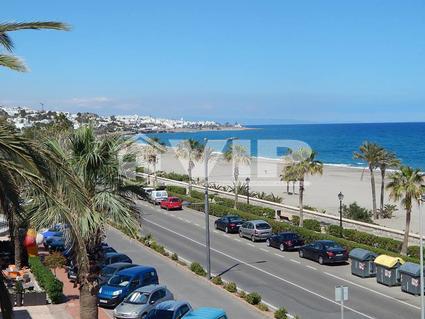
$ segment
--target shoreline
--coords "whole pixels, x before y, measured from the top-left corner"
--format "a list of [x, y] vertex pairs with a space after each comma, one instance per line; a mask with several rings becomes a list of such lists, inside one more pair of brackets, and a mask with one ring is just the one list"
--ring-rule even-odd
[[262, 128], [239, 127], [220, 127], [218, 128], [204, 128], [206, 129], [200, 128], [192, 128], [194, 129], [188, 128], [182, 128], [167, 130], [159, 132], [144, 133], [147, 135], [153, 134], [172, 133], [192, 133], [207, 132], [228, 131], [240, 131], [257, 130], [261, 130]]

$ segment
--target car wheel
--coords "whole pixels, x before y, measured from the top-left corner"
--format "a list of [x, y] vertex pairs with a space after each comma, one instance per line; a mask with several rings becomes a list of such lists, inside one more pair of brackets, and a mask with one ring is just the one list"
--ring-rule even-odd
[[266, 244], [269, 248], [270, 246], [270, 241], [268, 238], [266, 241]]
[[168, 211], [171, 209], [167, 206], [166, 209]]
[[304, 258], [304, 254], [303, 250], [299, 250], [299, 256], [300, 258]]
[[241, 231], [239, 233], [239, 237], [242, 238], [243, 238], [243, 235]]
[[254, 242], [257, 240], [255, 238], [253, 234], [251, 237], [251, 241]]
[[217, 231], [218, 227], [217, 223], [214, 224], [214, 225], [214, 226]]
[[324, 260], [322, 256], [319, 256], [318, 261], [320, 265], [323, 265], [324, 264]]
[[282, 252], [285, 251], [285, 248], [284, 244], [280, 244], [280, 249]]
[[225, 228], [225, 233], [229, 233], [229, 230], [227, 226]]

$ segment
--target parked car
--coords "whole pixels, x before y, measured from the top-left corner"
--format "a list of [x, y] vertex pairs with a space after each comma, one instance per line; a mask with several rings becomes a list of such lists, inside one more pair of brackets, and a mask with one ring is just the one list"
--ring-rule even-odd
[[220, 218], [215, 221], [215, 229], [219, 229], [224, 231], [227, 233], [236, 233], [238, 232], [240, 227], [245, 221], [238, 216], [236, 215], [227, 215]]
[[164, 200], [168, 199], [168, 195], [167, 191], [163, 190], [155, 190], [150, 193], [150, 200], [153, 204], [157, 205], [161, 203]]
[[106, 253], [103, 260], [101, 265], [99, 266], [102, 268], [108, 265], [113, 264], [119, 262], [132, 263], [132, 262], [131, 258], [124, 254], [115, 252], [108, 252], [110, 253]]
[[149, 285], [135, 290], [126, 297], [115, 309], [113, 314], [115, 318], [127, 318], [134, 319], [145, 318], [148, 312], [152, 309], [158, 304], [162, 302], [175, 299], [174, 298], [173, 294], [168, 290], [166, 286], [162, 285]]
[[103, 253], [105, 254], [108, 253], [115, 253], [117, 252], [113, 247], [109, 246], [102, 246], [101, 248]]
[[149, 201], [150, 199], [151, 192], [155, 190], [154, 188], [150, 187], [145, 187], [143, 188], [142, 189], [142, 199], [147, 200], [145, 201]]
[[118, 262], [106, 266], [102, 268], [98, 277], [98, 283], [101, 285], [105, 284], [110, 278], [120, 271], [126, 269], [138, 266], [137, 264], [133, 264], [124, 262]]
[[185, 315], [184, 314], [183, 319], [226, 319], [228, 318], [225, 311], [222, 309], [216, 308], [202, 307], [204, 308], [199, 308], [191, 311]]
[[145, 319], [179, 319], [183, 318], [186, 314], [192, 310], [191, 306], [188, 302], [182, 301], [166, 301], [160, 303], [153, 309], [148, 313]]
[[158, 276], [155, 268], [148, 266], [138, 266], [126, 269], [125, 269], [118, 272], [108, 280], [107, 284], [101, 286], [97, 295], [99, 305], [105, 307], [114, 307], [123, 301], [123, 299], [129, 295], [133, 291], [138, 288], [154, 284], [158, 284]]
[[266, 240], [267, 246], [268, 246], [280, 249], [281, 251], [298, 249], [303, 246], [304, 246], [304, 241], [298, 234], [291, 232], [282, 232], [280, 233], [274, 234]]
[[43, 244], [43, 245], [45, 249], [49, 249], [49, 247], [53, 241], [57, 241], [64, 240], [63, 233], [59, 232], [54, 236], [50, 236], [44, 239]]
[[270, 225], [265, 221], [261, 220], [251, 220], [253, 221], [248, 221], [242, 224], [239, 229], [239, 235], [241, 238], [244, 237], [251, 239], [254, 243], [257, 240], [265, 240], [271, 236], [272, 234], [272, 229]]
[[182, 202], [179, 198], [175, 197], [168, 197], [167, 199], [160, 202], [160, 207], [164, 209], [171, 210], [175, 209], [182, 210], [183, 206], [182, 207]]
[[344, 248], [339, 245], [334, 241], [328, 240], [320, 240], [316, 241], [304, 246], [299, 249], [299, 256], [302, 258], [307, 258], [319, 262], [319, 264], [340, 263], [347, 262], [348, 258], [348, 251]]
[[59, 237], [53, 236], [55, 237], [50, 237], [48, 242], [47, 244], [47, 248], [50, 252], [55, 251], [64, 251], [65, 249], [65, 240], [63, 237]]

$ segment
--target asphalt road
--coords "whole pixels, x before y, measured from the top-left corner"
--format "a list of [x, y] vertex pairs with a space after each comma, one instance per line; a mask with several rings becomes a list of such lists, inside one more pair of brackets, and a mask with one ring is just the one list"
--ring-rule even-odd
[[[231, 319], [255, 319], [262, 318], [261, 314], [247, 306], [245, 303], [223, 291], [222, 288], [218, 288], [204, 280], [198, 278], [188, 270], [184, 270], [173, 262], [155, 253], [141, 244], [127, 239], [121, 233], [114, 229], [107, 230], [107, 242], [118, 251], [126, 254], [131, 257], [134, 263], [154, 266], [157, 269], [160, 283], [165, 284], [173, 293], [176, 299], [189, 301], [193, 307], [209, 306], [214, 307], [224, 308]], [[107, 312], [112, 318], [112, 310], [107, 310]]]
[[[212, 273], [221, 274], [224, 279], [237, 282], [238, 286], [249, 292], [256, 291], [260, 293], [265, 301], [277, 307], [285, 306], [291, 314], [296, 314], [305, 319], [321, 318], [332, 319], [340, 318], [340, 304], [335, 302], [335, 286], [344, 285], [349, 287], [349, 301], [344, 304], [344, 319], [364, 318], [395, 319], [411, 319], [420, 317], [420, 298], [401, 292], [400, 287], [387, 287], [376, 283], [375, 278], [364, 279], [351, 275], [349, 265], [323, 266], [311, 261], [299, 258], [297, 252], [281, 252], [276, 249], [267, 247], [264, 243], [253, 243], [248, 240], [240, 239], [237, 234], [229, 235], [213, 229], [214, 216], [211, 219]], [[203, 214], [186, 208], [182, 211], [167, 212], [142, 201], [140, 205], [142, 217], [142, 232], [152, 234], [157, 241], [184, 258], [205, 264], [205, 231]]]

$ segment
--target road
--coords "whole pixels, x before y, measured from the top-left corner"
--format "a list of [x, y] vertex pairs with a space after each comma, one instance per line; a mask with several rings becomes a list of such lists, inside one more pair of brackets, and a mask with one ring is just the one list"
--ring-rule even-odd
[[[376, 283], [375, 278], [364, 279], [351, 275], [349, 265], [323, 266], [311, 261], [299, 258], [297, 252], [281, 252], [276, 249], [267, 247], [264, 243], [253, 243], [248, 240], [240, 239], [237, 234], [227, 234], [213, 229], [214, 216], [211, 218], [212, 273], [221, 274], [224, 279], [237, 282], [238, 286], [249, 292], [256, 291], [262, 295], [265, 301], [277, 307], [285, 306], [291, 314], [298, 314], [302, 319], [318, 318], [335, 319], [340, 318], [340, 305], [334, 301], [335, 286], [344, 285], [349, 287], [349, 301], [345, 303], [344, 318], [349, 319], [380, 318], [384, 319], [420, 318], [419, 298], [402, 292], [399, 287], [387, 287]], [[142, 233], [151, 233], [157, 241], [184, 258], [205, 264], [205, 231], [203, 214], [186, 208], [182, 211], [167, 212], [142, 201], [139, 206], [142, 213]]]
[[[220, 288], [198, 278], [188, 270], [184, 270], [173, 262], [153, 252], [153, 251], [139, 243], [128, 239], [115, 229], [109, 229], [107, 232], [107, 242], [118, 251], [126, 254], [131, 257], [134, 263], [154, 266], [158, 272], [160, 282], [166, 285], [173, 293], [176, 299], [189, 301], [193, 307], [209, 306], [214, 307], [225, 308], [229, 318], [240, 319], [255, 319], [262, 318], [261, 314], [256, 310], [249, 307], [239, 299], [228, 294]], [[107, 312], [112, 318], [112, 310], [107, 310]]]

